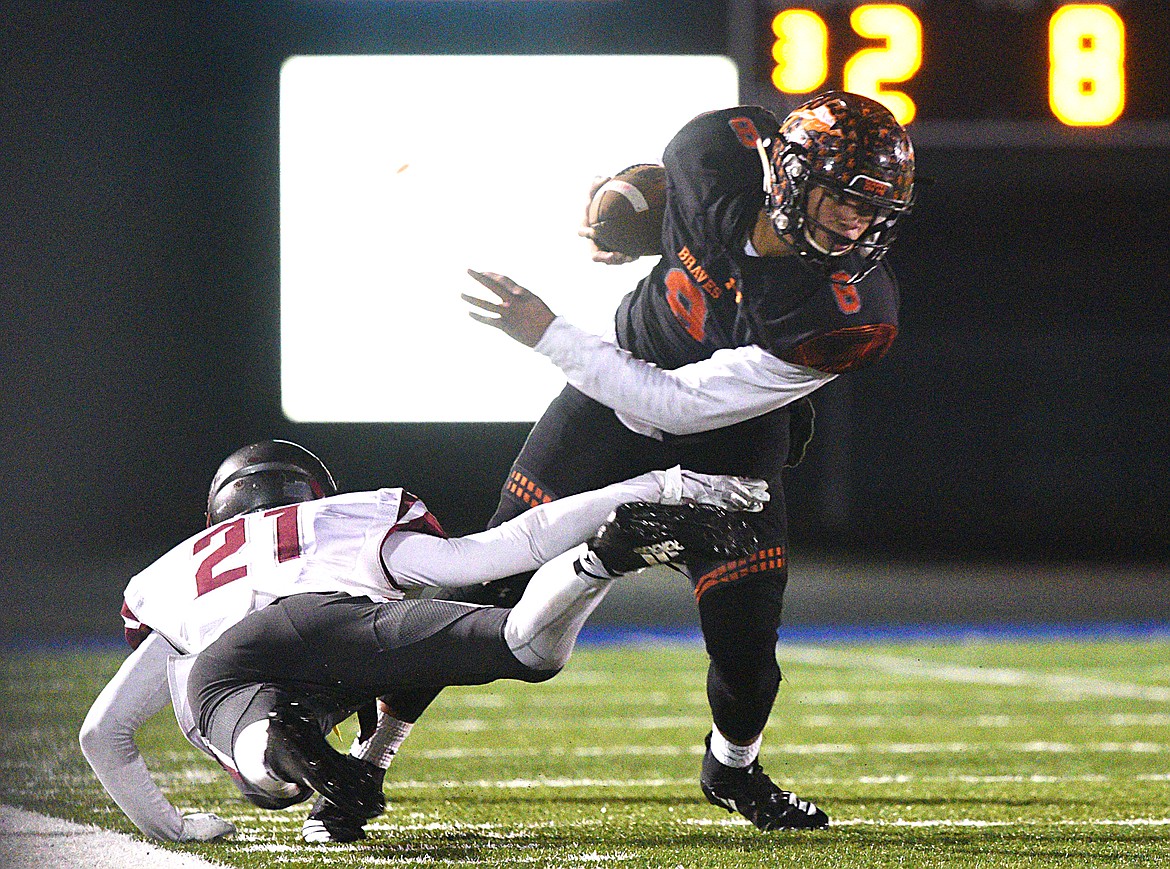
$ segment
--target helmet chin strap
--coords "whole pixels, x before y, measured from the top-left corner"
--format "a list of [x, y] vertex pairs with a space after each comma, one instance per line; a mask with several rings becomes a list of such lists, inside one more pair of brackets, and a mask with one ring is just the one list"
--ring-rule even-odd
[[770, 199], [772, 194], [772, 190], [774, 183], [774, 175], [770, 159], [767, 153], [766, 148], [771, 144], [771, 140], [762, 140], [757, 137], [755, 143], [756, 149], [760, 159], [763, 169], [763, 191]]

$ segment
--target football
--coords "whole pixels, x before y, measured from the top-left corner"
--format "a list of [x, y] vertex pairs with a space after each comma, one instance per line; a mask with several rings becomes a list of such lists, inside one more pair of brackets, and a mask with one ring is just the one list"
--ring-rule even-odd
[[636, 164], [619, 172], [602, 185], [593, 196], [588, 208], [587, 221], [594, 231], [593, 242], [602, 250], [634, 256], [657, 255], [661, 253], [661, 230], [666, 204], [665, 168], [657, 164]]

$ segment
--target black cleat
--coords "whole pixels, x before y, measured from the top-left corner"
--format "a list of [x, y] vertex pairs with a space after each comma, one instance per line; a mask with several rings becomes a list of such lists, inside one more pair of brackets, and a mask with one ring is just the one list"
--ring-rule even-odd
[[319, 796], [302, 827], [302, 839], [310, 844], [345, 843], [357, 841], [367, 837], [363, 827], [367, 819], [348, 815], [324, 797]]
[[290, 701], [279, 705], [269, 713], [269, 742], [264, 762], [281, 778], [308, 786], [334, 804], [340, 811], [353, 818], [371, 819], [381, 814], [386, 807], [382, 789], [384, 771], [374, 765], [337, 751], [326, 741], [318, 719], [301, 703]]
[[759, 548], [757, 533], [743, 513], [728, 511], [711, 505], [697, 504], [666, 505], [654, 503], [634, 502], [619, 505], [587, 545], [610, 574], [621, 574], [654, 565], [682, 561], [692, 558], [715, 561], [725, 561], [743, 557]]
[[707, 748], [702, 764], [700, 784], [703, 794], [710, 803], [741, 814], [762, 830], [809, 829], [823, 828], [829, 825], [829, 817], [814, 804], [776, 786], [762, 769], [757, 758], [746, 768], [727, 767], [712, 756], [709, 735], [706, 742]]

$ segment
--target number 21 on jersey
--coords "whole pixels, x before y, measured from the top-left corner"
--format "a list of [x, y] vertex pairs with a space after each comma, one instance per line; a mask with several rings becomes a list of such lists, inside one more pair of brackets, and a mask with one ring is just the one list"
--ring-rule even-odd
[[[280, 563], [299, 557], [302, 551], [298, 519], [299, 503], [263, 512], [259, 518], [252, 514], [220, 524], [195, 540], [192, 555], [206, 554], [196, 567], [195, 577], [198, 596], [246, 576], [249, 569], [247, 563], [231, 565], [232, 557], [238, 553], [248, 541], [249, 518], [253, 523], [253, 527], [271, 527], [274, 541], [273, 558]], [[259, 521], [261, 517], [271, 523]]]

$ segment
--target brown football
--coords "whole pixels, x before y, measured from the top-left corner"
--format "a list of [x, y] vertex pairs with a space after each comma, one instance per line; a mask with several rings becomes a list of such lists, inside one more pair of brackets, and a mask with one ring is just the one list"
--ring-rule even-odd
[[633, 256], [657, 255], [661, 253], [661, 232], [666, 203], [665, 168], [657, 164], [636, 164], [617, 173], [594, 194], [588, 209], [588, 221], [594, 230], [594, 242], [599, 249]]

